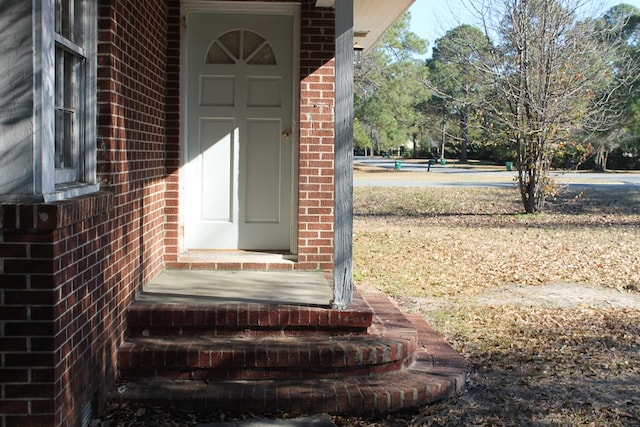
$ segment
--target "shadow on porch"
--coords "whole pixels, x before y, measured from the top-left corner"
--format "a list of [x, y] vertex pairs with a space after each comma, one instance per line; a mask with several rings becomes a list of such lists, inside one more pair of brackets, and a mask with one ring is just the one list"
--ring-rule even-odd
[[113, 398], [152, 405], [169, 405], [202, 412], [220, 410], [247, 412], [329, 413], [336, 414], [373, 415], [443, 400], [463, 390], [466, 367], [464, 359], [420, 317], [403, 314], [383, 293], [354, 294], [354, 302], [347, 311], [330, 309], [332, 291], [326, 276], [319, 272], [166, 270], [145, 289], [128, 310], [128, 338], [118, 351], [118, 364], [121, 384]]

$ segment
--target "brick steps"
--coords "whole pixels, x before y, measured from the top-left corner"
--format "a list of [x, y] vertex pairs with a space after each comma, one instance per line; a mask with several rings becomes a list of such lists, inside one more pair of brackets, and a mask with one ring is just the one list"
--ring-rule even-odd
[[129, 336], [227, 336], [240, 335], [244, 336], [302, 335], [333, 335], [366, 333], [372, 321], [372, 312], [366, 308], [356, 307], [346, 311], [331, 310], [321, 307], [250, 303], [236, 304], [218, 304], [191, 306], [183, 304], [173, 304], [169, 305], [133, 303], [128, 310], [127, 316]]
[[[120, 389], [112, 398], [152, 405], [170, 405], [197, 411], [305, 412], [312, 413], [321, 412], [372, 415], [442, 400], [462, 391], [465, 377], [465, 362], [424, 320], [416, 316], [405, 316], [384, 294], [370, 294], [357, 297], [350, 314], [324, 308], [250, 304], [224, 304], [197, 306], [132, 305], [129, 320], [133, 320], [135, 332], [119, 350], [118, 361], [121, 377]], [[161, 335], [153, 335], [151, 326], [172, 329], [173, 336], [165, 330]], [[201, 336], [193, 335], [198, 328], [209, 332]], [[354, 324], [355, 333], [348, 333], [348, 324]], [[309, 311], [316, 313], [306, 317], [298, 314]], [[338, 325], [340, 332], [334, 335], [330, 332]], [[306, 322], [309, 330], [301, 334]], [[236, 321], [243, 327], [234, 327]]]
[[343, 376], [369, 376], [398, 370], [411, 364], [416, 344], [416, 334], [400, 337], [388, 338], [372, 336], [339, 336], [329, 340], [324, 337], [275, 337], [253, 338], [225, 337], [175, 338], [131, 338], [118, 351], [118, 362], [122, 379], [147, 377], [162, 377], [182, 379], [292, 379], [309, 377], [320, 378], [339, 378]]
[[454, 378], [431, 373], [423, 367], [415, 365], [406, 370], [375, 377], [360, 377], [330, 380], [229, 381], [212, 382], [146, 379], [122, 384], [118, 398], [154, 406], [165, 406], [169, 404], [187, 410], [203, 412], [222, 410], [234, 412], [275, 413], [323, 413], [373, 416], [384, 413], [444, 400], [463, 390], [464, 373]]

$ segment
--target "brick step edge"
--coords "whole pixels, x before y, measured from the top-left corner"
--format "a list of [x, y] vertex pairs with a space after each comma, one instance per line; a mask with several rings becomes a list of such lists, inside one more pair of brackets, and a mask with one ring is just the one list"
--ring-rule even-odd
[[318, 333], [325, 331], [329, 333], [365, 333], [372, 322], [372, 314], [368, 309], [336, 310], [320, 307], [247, 303], [243, 304], [218, 304], [197, 306], [177, 304], [154, 304], [134, 303], [128, 308], [127, 319], [130, 336], [148, 336], [156, 334], [166, 336], [187, 336], [204, 334], [224, 336], [253, 331], [265, 331], [269, 333], [280, 333], [286, 335], [288, 330], [293, 335], [307, 331]]
[[251, 338], [243, 339], [213, 338], [201, 337], [196, 340], [180, 338], [132, 338], [118, 350], [118, 362], [121, 378], [164, 377], [179, 379], [272, 379], [295, 378], [331, 378], [347, 375], [358, 376], [379, 374], [405, 368], [412, 362], [417, 343], [417, 334], [415, 329], [402, 336], [385, 337], [373, 336], [338, 337], [330, 339], [301, 337], [280, 339], [274, 338], [255, 340]]
[[303, 326], [277, 326], [269, 327], [261, 326], [257, 328], [249, 326], [235, 327], [185, 326], [168, 327], [164, 326], [129, 326], [127, 330], [127, 335], [132, 338], [139, 337], [229, 337], [253, 337], [258, 338], [279, 336], [282, 337], [326, 336], [324, 337], [355, 335], [365, 335], [369, 332], [367, 327], [357, 327], [349, 326], [337, 327], [319, 326], [315, 327]]
[[194, 381], [144, 380], [119, 384], [121, 389], [111, 397], [116, 400], [132, 402], [152, 406], [172, 406], [191, 411], [204, 412], [223, 410], [234, 412], [273, 413], [277, 412], [298, 413], [320, 413], [360, 415], [372, 416], [445, 400], [461, 392], [464, 384], [464, 372], [433, 373], [412, 369], [374, 377], [361, 377], [338, 380], [260, 381], [226, 381], [216, 382]]

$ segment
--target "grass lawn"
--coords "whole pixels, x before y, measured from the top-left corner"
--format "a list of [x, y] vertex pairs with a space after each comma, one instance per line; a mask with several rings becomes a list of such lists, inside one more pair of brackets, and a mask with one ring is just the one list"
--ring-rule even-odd
[[379, 420], [338, 419], [339, 425], [382, 426], [431, 425], [454, 426], [486, 425], [499, 426], [636, 426], [640, 425], [640, 190], [593, 189], [577, 191], [565, 190], [558, 198], [550, 200], [544, 215], [523, 215], [517, 190], [501, 188], [356, 188], [354, 198], [354, 278], [360, 290], [377, 289], [391, 295], [404, 310], [418, 313], [428, 319], [469, 362], [466, 393], [452, 401]]

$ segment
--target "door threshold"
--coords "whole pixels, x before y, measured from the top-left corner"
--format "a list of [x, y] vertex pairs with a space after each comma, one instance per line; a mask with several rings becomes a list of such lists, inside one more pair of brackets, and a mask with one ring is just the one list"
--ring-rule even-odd
[[290, 264], [297, 262], [297, 255], [291, 253], [287, 251], [255, 250], [189, 250], [178, 255], [178, 262], [199, 263], [267, 263], [271, 264], [275, 263]]

